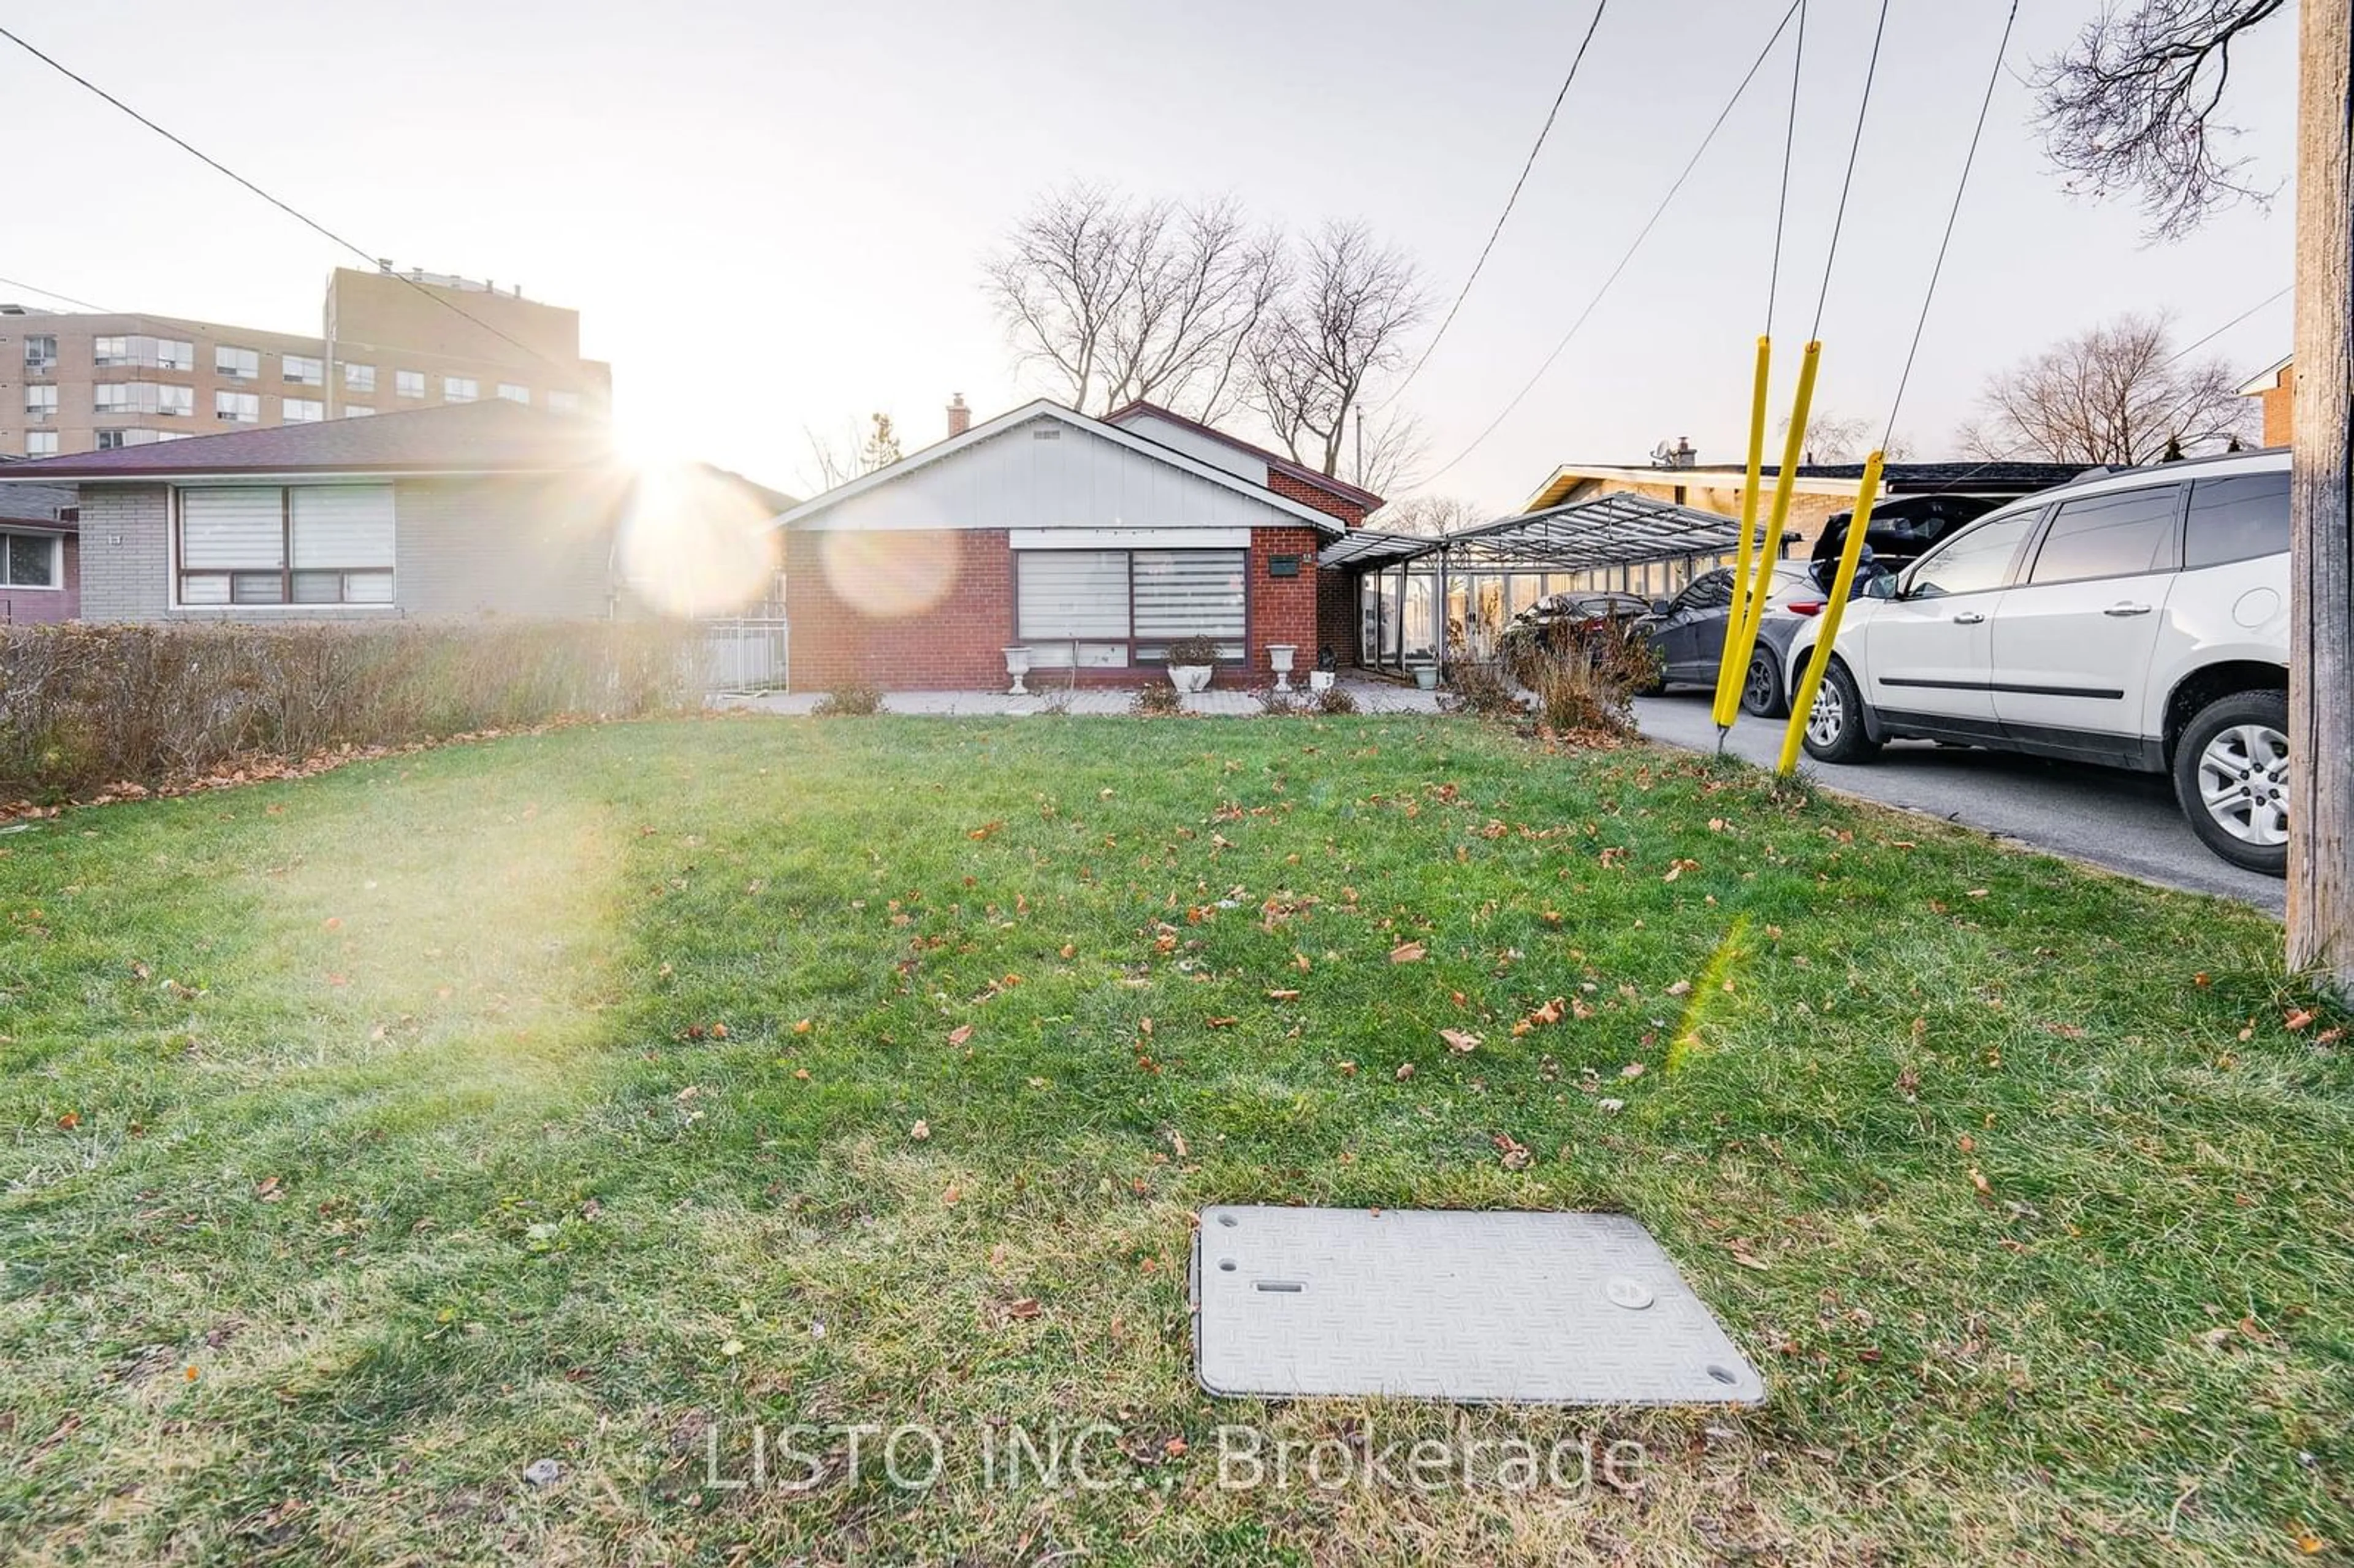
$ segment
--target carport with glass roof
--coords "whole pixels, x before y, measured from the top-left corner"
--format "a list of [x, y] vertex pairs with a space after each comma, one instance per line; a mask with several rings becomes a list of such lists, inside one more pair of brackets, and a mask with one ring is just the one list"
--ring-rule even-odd
[[1673, 592], [1697, 574], [1733, 561], [1740, 539], [1738, 520], [1638, 493], [1614, 493], [1430, 536], [1354, 531], [1319, 549], [1319, 568], [1354, 574], [1359, 617], [1357, 662], [1365, 668], [1404, 673], [1416, 665], [1489, 656], [1508, 619], [1550, 593], [1611, 588], [1639, 593]]

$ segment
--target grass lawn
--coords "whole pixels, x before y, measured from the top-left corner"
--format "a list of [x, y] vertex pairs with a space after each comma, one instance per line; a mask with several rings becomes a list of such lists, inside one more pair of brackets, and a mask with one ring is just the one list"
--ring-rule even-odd
[[[1776, 803], [1754, 773], [1646, 749], [1562, 756], [1462, 720], [884, 720], [613, 726], [427, 753], [296, 782], [70, 813], [0, 838], [0, 1560], [47, 1562], [1887, 1563], [2311, 1561], [2354, 1546], [2354, 1078], [2338, 1023], [2280, 972], [2278, 927], [2238, 906], [2149, 890], [1920, 821], [1824, 800]], [[1193, 1383], [1183, 1273], [1192, 1211], [1207, 1202], [1623, 1209], [1649, 1225], [1768, 1379], [1759, 1411], [1558, 1412], [1210, 1400]], [[1219, 1486], [1221, 1424], [1286, 1440], [1639, 1442], [1621, 1486]], [[1006, 1480], [1006, 1437], [1098, 1422], [1087, 1487]], [[868, 1424], [936, 1430], [944, 1461], [928, 1489], [896, 1489]], [[756, 1423], [809, 1457], [748, 1483]]]

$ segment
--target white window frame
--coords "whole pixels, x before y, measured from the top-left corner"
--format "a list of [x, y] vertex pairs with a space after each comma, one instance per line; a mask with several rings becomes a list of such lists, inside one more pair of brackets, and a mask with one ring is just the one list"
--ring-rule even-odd
[[58, 455], [61, 450], [60, 433], [52, 429], [26, 432], [26, 449], [27, 458]]
[[325, 379], [323, 360], [318, 356], [282, 355], [281, 359], [281, 379], [283, 383], [311, 387], [323, 387]]
[[239, 380], [258, 380], [260, 351], [227, 344], [216, 344], [215, 371], [217, 375]]
[[395, 373], [395, 391], [398, 397], [422, 399], [426, 395], [425, 374], [419, 371], [397, 369]]
[[53, 383], [26, 384], [25, 389], [26, 398], [25, 414], [31, 418], [52, 418], [58, 414], [59, 406], [59, 388]]
[[441, 379], [443, 403], [469, 403], [480, 400], [479, 378], [469, 376], [444, 376]]
[[528, 407], [532, 401], [531, 389], [525, 385], [502, 382], [496, 385], [495, 395], [497, 398]]
[[[0, 592], [62, 592], [66, 589], [61, 535], [36, 531], [0, 529]], [[6, 580], [6, 563], [11, 542], [16, 539], [32, 539], [46, 542], [50, 549], [49, 582], [46, 584], [16, 584]]]
[[281, 423], [322, 422], [325, 418], [325, 406], [323, 399], [281, 397]]
[[345, 389], [349, 392], [373, 393], [376, 389], [376, 366], [371, 364], [346, 362], [343, 366]]
[[[397, 488], [388, 481], [368, 481], [355, 484], [236, 484], [217, 486], [178, 486], [170, 491], [168, 548], [168, 605], [173, 611], [209, 612], [238, 619], [260, 613], [268, 616], [349, 616], [356, 614], [400, 614], [398, 561], [399, 533]], [[186, 500], [191, 494], [220, 489], [276, 491], [280, 494], [285, 530], [277, 569], [288, 598], [272, 602], [187, 601], [182, 588], [189, 570], [182, 566]], [[387, 564], [334, 567], [292, 565], [292, 491], [377, 488], [386, 491], [393, 516]], [[384, 574], [390, 582], [385, 600], [292, 600], [292, 578], [299, 571]], [[238, 568], [196, 568], [198, 575], [234, 576]], [[255, 567], [256, 574], [270, 568]]]
[[[225, 388], [216, 388], [215, 421], [240, 424], [259, 424], [260, 417], [260, 393], [256, 392], [246, 392]], [[228, 410], [222, 406], [225, 399], [249, 400], [252, 411], [250, 418]]]
[[[1018, 543], [1014, 554], [1014, 635], [1018, 644], [1032, 647], [1034, 668], [1068, 669], [1075, 659], [1080, 668], [1140, 669], [1165, 662], [1167, 646], [1188, 635], [1207, 635], [1220, 641], [1220, 663], [1239, 662], [1247, 657], [1252, 609], [1249, 549], [1225, 545], [1161, 544], [1123, 547], [1100, 538], [1075, 535], [1066, 540], [1045, 538]], [[1233, 560], [1241, 581], [1241, 599], [1233, 620], [1204, 629], [1138, 630], [1138, 557], [1162, 557], [1173, 555], [1216, 556]], [[1104, 603], [1093, 628], [1055, 633], [1024, 621], [1022, 605], [1023, 575], [1030, 558], [1045, 554], [1097, 556], [1098, 567], [1109, 565], [1103, 557], [1119, 556], [1124, 596], [1116, 609]], [[1109, 630], [1116, 619], [1120, 630]]]

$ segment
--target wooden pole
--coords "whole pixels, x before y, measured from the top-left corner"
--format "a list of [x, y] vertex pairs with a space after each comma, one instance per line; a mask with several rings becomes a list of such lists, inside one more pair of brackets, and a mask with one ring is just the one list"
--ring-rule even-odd
[[2342, 994], [2354, 995], [2354, 531], [2349, 490], [2354, 487], [2354, 19], [2344, 3], [2301, 5], [2299, 154], [2297, 188], [2291, 576], [2290, 780], [2287, 959], [2291, 971], [2310, 970]]

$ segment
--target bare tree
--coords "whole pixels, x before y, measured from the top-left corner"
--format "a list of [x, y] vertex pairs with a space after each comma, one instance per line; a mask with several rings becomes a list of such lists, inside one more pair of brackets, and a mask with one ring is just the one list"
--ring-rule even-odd
[[[1863, 461], [1873, 444], [1873, 427], [1864, 418], [1842, 416], [1826, 409], [1810, 415], [1802, 444], [1803, 461], [1808, 463], [1840, 464]], [[1882, 447], [1885, 460], [1892, 462], [1908, 461], [1913, 454], [1913, 444], [1907, 436], [1901, 432], [1888, 436]], [[1787, 437], [1790, 420], [1785, 416], [1776, 428]]]
[[1381, 494], [1410, 488], [1429, 454], [1429, 442], [1421, 419], [1407, 409], [1394, 407], [1366, 417], [1361, 447], [1352, 429], [1342, 473], [1352, 483]]
[[806, 425], [803, 432], [810, 450], [809, 467], [801, 471], [801, 482], [814, 493], [827, 491], [900, 460], [901, 453], [892, 418], [884, 412], [872, 413], [864, 431], [855, 421], [848, 421], [838, 434], [825, 435]]
[[1980, 398], [1986, 418], [1963, 430], [1962, 442], [1976, 455], [1990, 459], [2024, 458], [2093, 465], [2136, 465], [2155, 461], [2172, 450], [2182, 452], [2222, 446], [2244, 431], [2250, 409], [2226, 364], [2218, 358], [2189, 363], [2171, 353], [2168, 319], [2127, 314], [2060, 343], [1989, 378]]
[[1044, 370], [1053, 392], [1083, 412], [1105, 413], [1133, 399], [1149, 399], [1207, 421], [1231, 410], [1238, 398], [1246, 349], [1284, 280], [1279, 239], [1252, 228], [1230, 198], [1195, 204], [1130, 200], [1104, 186], [1080, 184], [1048, 192], [1014, 227], [1004, 247], [985, 263], [984, 288], [1022, 359]]
[[2247, 183], [2246, 160], [2232, 158], [2225, 150], [2239, 130], [2215, 118], [2230, 81], [2232, 48], [2242, 34], [2282, 10], [2285, 0], [2143, 0], [2130, 9], [2110, 6], [2084, 26], [2066, 50], [2040, 65], [2034, 82], [2038, 96], [2036, 121], [2051, 160], [2069, 176], [2070, 189], [2099, 198], [2136, 191], [2153, 238], [2179, 238], [2212, 212], [2241, 200], [2268, 201], [2272, 190]]
[[1269, 313], [1250, 344], [1252, 379], [1249, 400], [1295, 460], [1336, 476], [1349, 450], [1351, 417], [1373, 382], [1404, 366], [1405, 337], [1427, 313], [1428, 300], [1413, 262], [1401, 249], [1379, 244], [1362, 223], [1331, 221], [1309, 240], [1291, 287]]
[[1490, 520], [1474, 503], [1460, 497], [1426, 494], [1409, 497], [1384, 506], [1366, 519], [1366, 527], [1387, 533], [1435, 536]]

